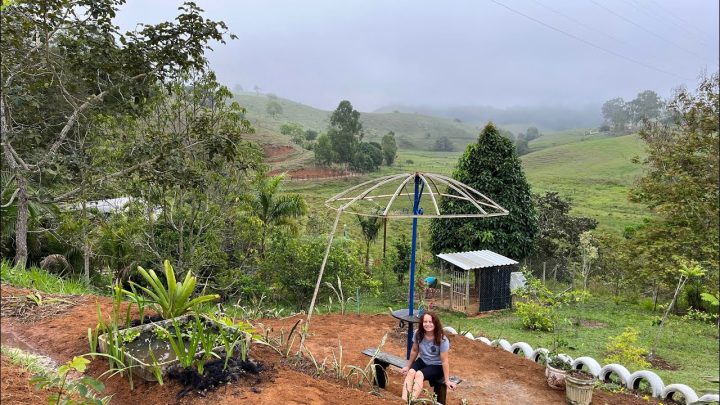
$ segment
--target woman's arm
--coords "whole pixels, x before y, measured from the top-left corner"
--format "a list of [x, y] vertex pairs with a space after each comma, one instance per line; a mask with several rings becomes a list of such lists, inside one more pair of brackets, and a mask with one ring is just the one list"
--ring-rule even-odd
[[451, 389], [455, 389], [455, 384], [449, 380], [450, 375], [449, 368], [449, 360], [448, 353], [447, 351], [445, 352], [440, 352], [440, 357], [442, 364], [443, 372], [446, 386]]
[[419, 349], [418, 344], [416, 341], [414, 341], [411, 350], [410, 356], [407, 365], [401, 369], [401, 374], [406, 374], [407, 372], [410, 368], [417, 357]]

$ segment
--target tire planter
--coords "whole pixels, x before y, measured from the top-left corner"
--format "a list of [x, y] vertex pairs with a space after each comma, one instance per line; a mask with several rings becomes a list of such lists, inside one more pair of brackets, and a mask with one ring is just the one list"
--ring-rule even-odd
[[566, 395], [567, 403], [570, 405], [588, 405], [591, 403], [594, 386], [596, 380], [595, 378], [589, 379], [582, 379], [574, 377], [570, 375], [565, 376]]
[[585, 365], [587, 368], [589, 373], [596, 377], [600, 375], [601, 370], [601, 366], [596, 360], [591, 357], [585, 356], [577, 358], [573, 361], [571, 365], [573, 369], [581, 370]]
[[545, 371], [546, 379], [549, 386], [554, 389], [559, 390], [565, 389], [566, 371], [552, 367], [548, 365]]
[[528, 359], [532, 359], [534, 352], [534, 351], [530, 345], [524, 342], [518, 342], [511, 345], [512, 352], [515, 354], [519, 354], [521, 352], [524, 357]]
[[662, 396], [663, 389], [665, 388], [663, 381], [654, 372], [646, 370], [641, 370], [635, 372], [631, 374], [626, 385], [627, 388], [636, 390], [640, 388], [640, 383], [643, 379], [649, 383], [652, 392], [652, 396], [657, 398]]
[[613, 364], [615, 363], [606, 365], [602, 368], [598, 377], [602, 381], [606, 383], [610, 381], [610, 376], [613, 374], [617, 375], [622, 385], [627, 386], [631, 374], [625, 367], [619, 364]]
[[662, 389], [662, 398], [665, 399], [676, 400], [672, 397], [675, 393], [679, 393], [683, 395], [684, 399], [684, 403], [687, 405], [694, 403], [698, 401], [698, 397], [694, 390], [688, 386], [684, 384], [671, 384]]

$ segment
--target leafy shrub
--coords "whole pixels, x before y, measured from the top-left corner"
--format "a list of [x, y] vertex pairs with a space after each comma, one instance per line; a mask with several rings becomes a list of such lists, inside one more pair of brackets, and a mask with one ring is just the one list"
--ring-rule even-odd
[[605, 363], [615, 363], [623, 365], [629, 369], [642, 369], [651, 366], [645, 359], [648, 351], [636, 344], [638, 337], [638, 329], [627, 327], [621, 335], [608, 337], [608, 342], [606, 346], [607, 354], [605, 358]]
[[[293, 237], [283, 234], [277, 234], [272, 240], [268, 249], [265, 261], [261, 265], [263, 278], [272, 285], [276, 298], [285, 300], [290, 304], [299, 308], [309, 303], [313, 293], [327, 244], [327, 236], [317, 236]], [[364, 273], [362, 265], [359, 260], [359, 246], [350, 239], [342, 238], [335, 238], [331, 247], [324, 274], [324, 280], [336, 280], [338, 276], [342, 280], [343, 288], [347, 291], [355, 291], [356, 287], [366, 287], [370, 285], [368, 276]], [[328, 288], [321, 288], [318, 294], [318, 302], [326, 300], [331, 292]]]
[[639, 304], [642, 309], [648, 311], [653, 311], [654, 309], [654, 303], [652, 299], [650, 298], [645, 298], [641, 300]]
[[586, 298], [589, 294], [583, 291], [564, 291], [560, 293], [555, 293], [545, 286], [540, 280], [536, 278], [530, 273], [525, 272], [526, 285], [516, 291], [517, 295], [525, 301], [516, 303], [516, 314], [521, 320], [524, 327], [532, 330], [553, 331], [558, 320], [556, 313], [558, 308], [571, 302], [578, 302]]
[[[184, 280], [182, 283], [176, 281], [174, 269], [168, 260], [164, 260], [164, 270], [167, 283], [167, 288], [152, 269], [148, 271], [138, 266], [138, 271], [143, 277], [151, 288], [138, 285], [133, 282], [130, 284], [139, 288], [147, 294], [149, 298], [146, 302], [165, 319], [173, 318], [184, 314], [192, 309], [196, 305], [201, 303], [216, 300], [220, 296], [215, 294], [201, 296], [190, 300], [190, 297], [194, 290], [197, 282], [196, 278], [188, 271]], [[123, 292], [130, 297], [132, 301], [137, 302], [138, 298], [134, 292], [124, 290]]]
[[718, 323], [718, 314], [714, 314], [698, 310], [691, 307], [688, 311], [686, 315], [683, 316], [683, 319], [688, 320], [695, 320], [708, 323]]
[[552, 308], [535, 302], [530, 301], [528, 302], [520, 302], [516, 303], [516, 314], [520, 319], [524, 327], [528, 329], [551, 332], [554, 328], [554, 313]]

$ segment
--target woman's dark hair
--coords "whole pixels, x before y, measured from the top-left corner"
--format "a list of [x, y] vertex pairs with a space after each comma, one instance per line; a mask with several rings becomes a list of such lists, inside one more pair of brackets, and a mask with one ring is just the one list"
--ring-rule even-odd
[[443, 329], [439, 318], [434, 312], [428, 311], [422, 315], [420, 320], [419, 327], [415, 335], [415, 339], [418, 344], [421, 342], [425, 335], [423, 327], [423, 320], [426, 315], [430, 316], [434, 325], [434, 342], [436, 345], [440, 345], [444, 336]]

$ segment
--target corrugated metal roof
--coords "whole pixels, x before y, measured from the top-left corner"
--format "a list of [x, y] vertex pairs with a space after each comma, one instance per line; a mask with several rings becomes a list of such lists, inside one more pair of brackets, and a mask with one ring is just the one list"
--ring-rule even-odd
[[479, 251], [474, 251], [450, 253], [439, 254], [436, 256], [464, 270], [511, 265], [516, 265], [518, 262], [491, 251], [489, 250], [483, 250]]

